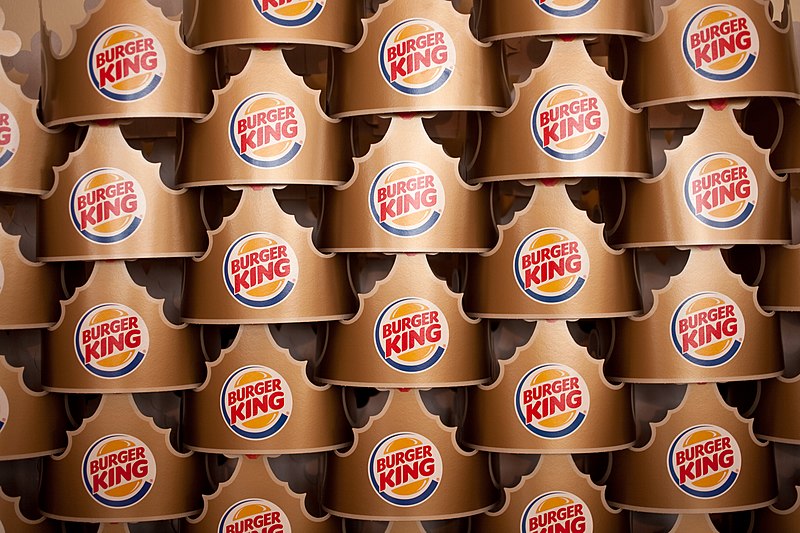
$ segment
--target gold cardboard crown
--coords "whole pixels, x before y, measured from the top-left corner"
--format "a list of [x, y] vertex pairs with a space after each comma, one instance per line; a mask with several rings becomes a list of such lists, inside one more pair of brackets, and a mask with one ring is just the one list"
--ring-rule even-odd
[[193, 51], [184, 45], [179, 32], [180, 23], [165, 18], [159, 8], [144, 0], [121, 1], [105, 0], [75, 32], [74, 46], [57, 54], [53, 47], [59, 39], [44, 27], [42, 31], [43, 78], [42, 89], [43, 113], [48, 126], [78, 121], [142, 117], [172, 117], [201, 118], [210, 110], [212, 102], [210, 82], [213, 78], [213, 56]]
[[679, 516], [669, 533], [719, 533], [719, 531], [714, 525], [709, 515], [705, 514], [685, 514]]
[[351, 386], [396, 387], [443, 387], [472, 385], [485, 382], [490, 375], [485, 326], [478, 321], [468, 318], [461, 307], [462, 295], [452, 292], [444, 281], [437, 278], [431, 270], [425, 255], [397, 255], [391, 272], [366, 295], [359, 295], [360, 310], [352, 320], [330, 324], [325, 355], [316, 374], [321, 381]]
[[497, 500], [490, 476], [487, 454], [478, 451], [466, 452], [456, 443], [456, 429], [442, 424], [438, 417], [427, 410], [418, 391], [390, 391], [385, 407], [363, 427], [355, 430], [355, 443], [347, 452], [335, 452], [329, 456], [323, 505], [331, 514], [348, 518], [376, 520], [427, 520], [453, 518], [475, 514], [488, 510]]
[[624, 533], [630, 530], [627, 513], [610, 508], [605, 499], [605, 488], [592, 482], [590, 476], [580, 472], [570, 455], [542, 455], [534, 471], [523, 477], [515, 487], [505, 489], [505, 502], [501, 509], [473, 517], [472, 531], [479, 533], [507, 532], [520, 530], [524, 533], [539, 531], [592, 531], [596, 533]]
[[625, 204], [619, 225], [608, 238], [611, 244], [628, 247], [746, 244], [751, 243], [777, 244], [790, 242], [791, 234], [788, 182], [785, 177], [778, 177], [770, 168], [768, 151], [758, 147], [752, 137], [743, 134], [734, 115], [734, 109], [743, 107], [744, 101], [732, 105], [703, 103], [695, 106], [703, 110], [701, 122], [695, 131], [685, 138], [678, 148], [668, 151], [666, 168], [653, 180], [625, 181]]
[[[23, 369], [13, 367], [8, 364], [4, 356], [0, 354], [0, 460], [22, 459], [50, 455], [64, 449], [66, 444], [65, 433], [67, 423], [63, 396], [31, 390], [23, 381]], [[0, 513], [0, 525], [3, 520]]]
[[464, 442], [477, 449], [502, 453], [580, 453], [609, 451], [628, 447], [634, 443], [636, 437], [629, 386], [610, 384], [603, 375], [603, 361], [592, 358], [572, 337], [565, 322], [539, 321], [530, 340], [509, 359], [499, 361], [500, 371], [495, 381], [489, 385], [470, 388], [463, 437]]
[[236, 44], [277, 43], [297, 43], [346, 48], [356, 44], [358, 37], [355, 21], [358, 16], [357, 2], [353, 0], [306, 0], [296, 1], [274, 0], [256, 0], [240, 2], [231, 2], [224, 0], [184, 0], [184, 30], [188, 44], [197, 49]]
[[653, 306], [644, 316], [615, 320], [615, 342], [605, 368], [606, 375], [615, 380], [644, 383], [675, 383], [750, 380], [779, 375], [784, 368], [778, 319], [771, 313], [763, 312], [756, 300], [756, 289], [745, 284], [738, 275], [728, 269], [719, 249], [695, 249], [691, 250], [688, 260], [682, 272], [671, 279], [665, 288], [653, 291]]
[[236, 210], [216, 230], [209, 232], [209, 247], [205, 255], [188, 264], [182, 313], [187, 322], [216, 324], [319, 321], [337, 320], [351, 317], [356, 312], [356, 300], [348, 280], [346, 260], [342, 255], [322, 254], [312, 245], [312, 229], [300, 227], [293, 216], [283, 211], [277, 201], [272, 188], [256, 188], [245, 187]]
[[756, 440], [752, 432], [752, 421], [740, 417], [735, 409], [725, 404], [715, 384], [689, 384], [682, 402], [678, 407], [668, 413], [663, 421], [650, 424], [652, 433], [650, 441], [642, 447], [614, 452], [613, 466], [607, 487], [607, 499], [613, 505], [629, 510], [666, 513], [711, 513], [747, 510], [765, 506], [776, 500], [777, 488], [771, 445]]
[[[647, 112], [630, 108], [622, 98], [622, 83], [609, 77], [604, 68], [594, 63], [588, 53], [583, 39], [554, 39], [547, 59], [540, 67], [533, 70], [527, 80], [515, 85], [515, 101], [506, 112], [482, 115], [479, 148], [470, 175], [471, 181], [494, 181], [538, 178], [604, 176], [647, 177], [652, 175]], [[528, 9], [536, 9], [529, 0]]]
[[278, 346], [266, 326], [262, 325], [241, 326], [237, 340], [212, 363], [208, 363], [208, 377], [203, 385], [186, 395], [184, 430], [186, 446], [190, 449], [207, 453], [270, 454], [305, 453], [332, 450], [347, 446], [352, 440], [339, 389], [331, 386], [319, 387], [310, 381], [307, 374], [307, 362], [296, 361], [287, 350]]
[[[252, 49], [247, 64], [240, 74], [233, 76], [225, 88], [215, 92], [215, 105], [211, 113], [201, 121], [184, 121], [182, 165], [178, 178], [182, 186], [233, 184], [282, 184], [303, 183], [325, 185], [341, 184], [347, 180], [346, 172], [350, 166], [349, 123], [328, 118], [320, 107], [319, 91], [310, 89], [300, 77], [289, 69], [280, 49], [264, 50]], [[244, 1], [235, 5], [246, 7]]]
[[[230, 479], [220, 485], [212, 495], [203, 497], [205, 504], [203, 512], [197, 517], [189, 519], [184, 527], [187, 533], [215, 533], [227, 531], [296, 531], [306, 533], [334, 533], [342, 531], [341, 519], [329, 516], [315, 517], [310, 515], [305, 505], [305, 494], [294, 493], [287, 483], [279, 480], [272, 470], [267, 459], [262, 456], [250, 458], [242, 456], [238, 460], [235, 470]], [[264, 524], [246, 529], [235, 529], [238, 524], [240, 528], [249, 521], [254, 524]]]
[[0, 530], [11, 533], [57, 533], [61, 531], [61, 527], [58, 523], [43, 517], [33, 520], [26, 518], [21, 512], [19, 508], [20, 497], [10, 497], [4, 494], [0, 487]]
[[791, 414], [792, 408], [800, 398], [800, 375], [792, 378], [779, 377], [759, 382], [760, 390], [757, 407], [753, 415], [754, 419], [754, 433], [760, 438], [771, 441], [792, 444], [800, 444], [800, 424], [796, 417]]
[[445, 0], [428, 0], [421, 3], [415, 0], [391, 0], [380, 5], [375, 16], [363, 21], [364, 31], [361, 41], [354, 47], [345, 51], [333, 50], [333, 73], [329, 106], [331, 114], [338, 117], [383, 113], [435, 111], [499, 111], [508, 106], [500, 47], [478, 42], [469, 30], [469, 16], [458, 13], [450, 2]]
[[795, 502], [789, 509], [780, 509], [773, 505], [760, 509], [755, 512], [755, 524], [752, 530], [755, 533], [793, 533], [797, 530], [800, 523], [800, 516], [797, 512], [800, 507], [800, 487], [795, 486]]
[[796, 274], [800, 268], [800, 245], [787, 245], [783, 246], [768, 246], [763, 248], [763, 273], [759, 281], [758, 300], [764, 308], [771, 311], [795, 311], [800, 310], [800, 280]]
[[633, 315], [641, 310], [631, 257], [628, 252], [612, 250], [603, 240], [603, 227], [591, 221], [584, 212], [573, 205], [564, 183], [551, 186], [537, 185], [527, 206], [515, 214], [511, 222], [500, 227], [500, 239], [496, 247], [488, 253], [469, 255], [464, 307], [469, 315], [490, 318], [590, 318]]
[[62, 313], [60, 321], [46, 334], [43, 358], [43, 385], [47, 390], [77, 393], [148, 392], [187, 389], [197, 386], [203, 379], [203, 360], [199, 328], [187, 324], [175, 325], [166, 318], [163, 311], [163, 301], [151, 297], [145, 288], [136, 284], [130, 277], [124, 262], [119, 261], [96, 262], [90, 278], [70, 299], [61, 303]]
[[45, 516], [67, 521], [112, 522], [132, 522], [173, 519], [195, 514], [202, 508], [199, 490], [202, 480], [202, 462], [200, 457], [192, 452], [184, 454], [175, 451], [169, 441], [169, 430], [160, 428], [140, 412], [131, 394], [104, 394], [96, 411], [77, 430], [68, 432], [69, 447], [61, 454], [45, 460], [42, 489], [40, 493], [40, 507]]
[[68, 161], [56, 170], [56, 179], [52, 190], [41, 198], [38, 253], [41, 260], [52, 261], [181, 257], [202, 254], [205, 244], [198, 191], [168, 189], [160, 179], [159, 165], [146, 161], [141, 152], [129, 146], [118, 126], [90, 126], [82, 146], [70, 155]]
[[634, 105], [644, 107], [675, 102], [749, 96], [781, 96], [799, 99], [793, 56], [793, 40], [789, 25], [786, 29], [779, 28], [771, 21], [769, 0], [728, 0], [724, 3], [709, 5], [708, 0], [679, 0], [663, 8], [663, 24], [654, 36], [641, 40], [629, 40], [627, 52], [628, 62], [624, 91], [627, 101]]

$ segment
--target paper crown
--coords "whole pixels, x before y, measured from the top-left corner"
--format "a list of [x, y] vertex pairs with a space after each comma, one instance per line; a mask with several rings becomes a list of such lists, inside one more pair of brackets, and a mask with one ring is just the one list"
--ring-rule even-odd
[[118, 127], [89, 126], [83, 145], [71, 155], [63, 166], [56, 168], [56, 179], [52, 190], [41, 198], [38, 251], [41, 261], [56, 261], [181, 257], [201, 254], [205, 244], [198, 191], [177, 191], [167, 188], [161, 180], [158, 165], [147, 161], [139, 151], [129, 146]]
[[773, 505], [757, 510], [755, 514], [755, 523], [752, 531], [755, 533], [794, 533], [800, 524], [800, 516], [797, 511], [800, 509], [800, 487], [795, 487], [795, 502], [789, 509], [779, 509]]
[[502, 509], [488, 512], [473, 518], [472, 531], [479, 533], [507, 532], [520, 530], [524, 533], [543, 531], [592, 531], [596, 533], [623, 533], [630, 530], [627, 513], [609, 508], [604, 496], [605, 488], [594, 484], [589, 476], [579, 471], [570, 455], [542, 455], [533, 472], [523, 477], [515, 487], [505, 489], [505, 501]]
[[795, 311], [800, 310], [800, 282], [797, 273], [800, 268], [800, 245], [763, 247], [762, 274], [759, 281], [758, 300], [765, 309], [773, 311]]
[[[458, 160], [447, 156], [440, 145], [431, 140], [423, 126], [422, 116], [409, 118], [393, 117], [384, 138], [371, 147], [367, 155], [357, 159], [355, 172], [351, 180], [343, 186], [325, 189], [325, 205], [319, 239], [322, 250], [341, 251], [426, 252], [471, 252], [488, 250], [497, 239], [491, 213], [489, 188], [466, 185], [459, 175]], [[464, 224], [464, 215], [470, 216], [470, 224]]]
[[608, 237], [613, 245], [636, 247], [657, 246], [717, 245], [755, 243], [787, 243], [791, 238], [791, 231], [788, 180], [774, 174], [769, 165], [769, 152], [758, 147], [752, 138], [742, 132], [734, 115], [734, 108], [740, 108], [745, 104], [721, 105], [704, 103], [696, 106], [704, 110], [698, 128], [676, 149], [667, 152], [667, 164], [661, 174], [652, 180], [629, 180], [624, 183], [625, 192], [624, 209], [619, 224]]
[[107, 394], [102, 396], [96, 412], [84, 421], [78, 430], [68, 432], [69, 447], [62, 454], [45, 460], [40, 505], [44, 516], [68, 521], [113, 522], [132, 522], [178, 518], [194, 514], [202, 508], [199, 491], [201, 484], [202, 463], [199, 456], [192, 453], [182, 454], [175, 451], [169, 441], [169, 430], [158, 428], [152, 420], [141, 413], [130, 394]]
[[792, 408], [800, 398], [800, 375], [792, 378], [778, 377], [774, 379], [765, 380], [759, 383], [760, 389], [757, 406], [754, 415], [754, 432], [759, 438], [770, 441], [792, 444], [800, 444], [800, 422], [792, 414]]
[[184, 45], [179, 32], [180, 23], [165, 18], [159, 8], [144, 0], [119, 1], [105, 0], [75, 32], [74, 45], [58, 54], [53, 48], [60, 40], [46, 29], [42, 29], [43, 113], [48, 126], [78, 121], [142, 117], [170, 117], [201, 118], [210, 110], [212, 101], [210, 82], [213, 78], [213, 57], [190, 49]]
[[19, 508], [20, 497], [8, 497], [0, 488], [0, 528], [4, 528], [3, 531], [17, 533], [57, 533], [61, 531], [61, 526], [57, 523], [43, 517], [35, 520], [27, 519], [21, 512]]
[[[320, 107], [319, 92], [306, 86], [302, 77], [295, 74], [288, 67], [280, 49], [264, 50], [252, 49], [244, 71], [232, 78], [225, 88], [215, 92], [215, 106], [210, 114], [201, 121], [184, 121], [182, 165], [178, 178], [182, 186], [233, 184], [280, 184], [303, 183], [326, 185], [341, 184], [347, 180], [350, 166], [349, 123], [328, 118]], [[241, 9], [226, 4], [226, 10]], [[241, 1], [237, 6], [246, 7]]]
[[[510, 109], [501, 113], [482, 115], [479, 147], [470, 175], [471, 181], [494, 181], [538, 178], [604, 176], [648, 177], [652, 174], [647, 113], [630, 108], [622, 98], [621, 83], [609, 77], [604, 68], [594, 63], [588, 53], [583, 39], [566, 40], [554, 39], [545, 64], [533, 70], [527, 80], [515, 85], [515, 99]], [[528, 10], [535, 10], [539, 2], [528, 2]]]
[[353, 442], [339, 389], [330, 386], [320, 387], [310, 381], [307, 374], [307, 362], [296, 361], [287, 350], [278, 346], [265, 325], [241, 326], [237, 338], [231, 347], [224, 351], [218, 360], [208, 364], [208, 377], [202, 386], [186, 395], [184, 428], [186, 445], [189, 449], [211, 453], [281, 454], [317, 452], [341, 448]]
[[586, 350], [574, 341], [564, 321], [553, 322], [539, 321], [530, 340], [509, 359], [499, 361], [500, 373], [491, 385], [469, 388], [463, 439], [469, 446], [477, 449], [502, 453], [582, 453], [608, 451], [630, 447], [635, 442], [636, 434], [629, 386], [611, 385], [603, 376], [603, 361], [592, 358]]
[[[336, 533], [342, 531], [341, 519], [329, 516], [317, 517], [310, 515], [305, 505], [305, 495], [294, 493], [287, 484], [277, 478], [265, 457], [260, 456], [256, 458], [239, 457], [235, 471], [229, 480], [221, 484], [214, 494], [203, 497], [205, 504], [203, 512], [197, 517], [188, 519], [182, 530], [188, 533], [212, 533], [236, 531], [273, 531], [277, 532], [292, 531], [307, 533]], [[249, 528], [245, 527], [249, 520], [251, 524], [264, 524]]]
[[358, 296], [361, 304], [358, 314], [351, 320], [330, 324], [325, 355], [316, 374], [321, 381], [350, 386], [399, 387], [443, 387], [472, 385], [487, 381], [490, 374], [485, 325], [464, 315], [461, 305], [462, 295], [451, 291], [445, 282], [433, 275], [425, 255], [397, 255], [391, 272], [368, 294]]
[[506, 107], [508, 98], [500, 47], [477, 42], [469, 28], [469, 16], [458, 13], [450, 1], [431, 0], [421, 3], [415, 0], [390, 0], [380, 5], [375, 16], [363, 21], [364, 30], [362, 39], [356, 46], [346, 51], [333, 50], [333, 73], [329, 105], [332, 116], [346, 116], [417, 111], [498, 111]]
[[456, 429], [443, 425], [437, 416], [427, 410], [418, 391], [400, 392], [390, 390], [385, 407], [362, 428], [356, 429], [354, 446], [345, 452], [335, 452], [329, 456], [323, 505], [331, 514], [351, 518], [378, 520], [428, 520], [460, 517], [479, 513], [489, 509], [496, 501], [494, 487], [490, 478], [488, 456], [482, 452], [464, 452], [456, 442]]
[[652, 432], [650, 441], [642, 447], [614, 452], [613, 466], [607, 487], [607, 499], [612, 505], [635, 511], [672, 513], [712, 513], [753, 509], [772, 503], [778, 494], [771, 446], [757, 440], [752, 433], [752, 422], [741, 418], [735, 409], [725, 404], [715, 384], [690, 384], [680, 405], [669, 412], [663, 421], [650, 425]]
[[789, 27], [782, 29], [773, 24], [769, 12], [770, 0], [729, 0], [723, 4], [711, 4], [706, 0], [680, 0], [662, 8], [663, 24], [654, 36], [641, 40], [627, 40], [628, 63], [624, 91], [627, 101], [638, 107], [644, 107], [675, 102], [731, 97], [760, 96], [783, 96], [791, 98], [799, 97], [793, 57], [793, 39]]
[[678, 517], [672, 529], [670, 529], [669, 533], [719, 533], [719, 531], [714, 525], [709, 515], [705, 514], [685, 514]]
[[297, 43], [346, 48], [356, 44], [358, 37], [356, 21], [358, 14], [358, 2], [351, 0], [305, 0], [299, 1], [257, 0], [241, 2], [231, 2], [224, 0], [183, 0], [185, 30], [187, 44], [198, 49], [235, 44], [282, 43]]
[[285, 213], [277, 202], [272, 188], [257, 189], [245, 187], [235, 212], [225, 219], [219, 228], [209, 233], [209, 247], [205, 255], [188, 265], [183, 303], [183, 314], [187, 322], [214, 324], [322, 321], [350, 318], [356, 311], [356, 300], [348, 280], [345, 256], [320, 253], [314, 246], [311, 239], [312, 229], [300, 227], [292, 215]]
[[615, 320], [615, 341], [605, 368], [606, 375], [615, 380], [644, 383], [674, 383], [751, 380], [779, 375], [784, 368], [778, 319], [771, 313], [763, 312], [756, 300], [756, 289], [746, 285], [739, 276], [729, 271], [719, 249], [692, 249], [683, 271], [669, 281], [666, 287], [653, 291], [653, 307], [643, 316]]
[[164, 301], [150, 297], [146, 288], [138, 285], [131, 279], [124, 262], [120, 261], [96, 262], [90, 278], [70, 299], [61, 303], [62, 312], [60, 321], [46, 334], [43, 358], [43, 385], [48, 390], [77, 393], [149, 392], [188, 389], [196, 386], [203, 381], [203, 358], [199, 328], [185, 324], [176, 326], [165, 317], [162, 306]]
[[603, 227], [592, 222], [583, 211], [573, 205], [568, 195], [565, 184], [551, 186], [537, 185], [527, 206], [515, 214], [513, 220], [500, 228], [500, 241], [489, 253], [469, 255], [464, 307], [469, 315], [491, 318], [590, 318], [632, 315], [641, 310], [631, 257], [628, 252], [612, 250], [603, 240]]

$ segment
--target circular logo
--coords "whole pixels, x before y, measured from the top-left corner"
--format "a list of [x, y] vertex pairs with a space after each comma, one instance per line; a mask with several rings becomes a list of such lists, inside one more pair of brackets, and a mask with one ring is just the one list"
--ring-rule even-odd
[[84, 174], [73, 187], [70, 199], [70, 213], [74, 228], [86, 239], [97, 244], [112, 244], [124, 241], [135, 233], [142, 223], [146, 213], [146, 199], [143, 189], [137, 180], [124, 171], [114, 168], [99, 168]]
[[444, 208], [445, 198], [444, 188], [438, 176], [428, 166], [412, 161], [401, 161], [390, 165], [381, 170], [372, 182], [369, 197], [370, 210], [374, 221], [385, 231], [398, 237], [412, 237], [424, 234], [435, 226], [441, 217]]
[[393, 369], [407, 373], [415, 373], [422, 372], [434, 366], [444, 356], [449, 340], [449, 327], [445, 316], [435, 304], [422, 298], [409, 297], [397, 300], [385, 307], [376, 320], [374, 328], [374, 339], [376, 350], [383, 361]]
[[277, 168], [289, 163], [298, 155], [304, 144], [306, 136], [306, 125], [301, 111], [291, 99], [280, 94], [264, 92], [251, 95], [243, 100], [232, 113], [229, 124], [229, 135], [231, 146], [237, 156], [250, 165], [259, 168]]
[[520, 527], [521, 533], [559, 532], [570, 533], [593, 533], [593, 521], [590, 509], [579, 497], [569, 492], [554, 491], [539, 495], [527, 506], [522, 516]]
[[737, 304], [727, 296], [716, 292], [702, 292], [691, 296], [682, 302], [673, 314], [671, 322], [671, 337], [676, 351], [688, 362], [701, 367], [719, 367], [731, 360], [741, 348], [745, 334], [745, 322], [743, 314]]
[[229, 247], [223, 262], [223, 275], [228, 291], [239, 303], [252, 308], [268, 308], [279, 304], [289, 296], [297, 282], [299, 271], [299, 262], [291, 246], [282, 238], [273, 234], [264, 232], [253, 232], [240, 237]]
[[558, 304], [569, 300], [578, 294], [588, 278], [590, 265], [588, 253], [583, 243], [575, 236], [566, 230], [558, 228], [544, 228], [530, 234], [521, 242], [516, 251], [513, 265], [515, 277], [519, 287], [527, 296], [538, 302], [546, 304]]
[[586, 383], [580, 374], [568, 366], [552, 363], [538, 366], [530, 370], [518, 383], [515, 395], [515, 407], [519, 420], [527, 430], [539, 437], [550, 439], [559, 439], [570, 435], [576, 431], [586, 419], [590, 405], [590, 394]]
[[694, 217], [707, 226], [717, 229], [731, 229], [742, 225], [754, 211], [758, 197], [758, 187], [754, 172], [744, 160], [734, 154], [720, 152], [707, 155], [697, 161], [688, 172], [684, 182], [684, 195], [687, 207]]
[[440, 484], [443, 473], [443, 464], [439, 451], [429, 439], [416, 433], [402, 432], [389, 435], [377, 444], [371, 453], [368, 469], [371, 483], [374, 490], [384, 501], [399, 507], [411, 507], [421, 504], [432, 496]]
[[149, 348], [149, 333], [145, 322], [139, 314], [129, 307], [118, 303], [105, 303], [92, 308], [83, 315], [76, 326], [74, 337], [75, 353], [82, 367], [95, 376], [108, 379], [124, 377], [138, 368], [144, 359]]
[[710, 80], [725, 82], [741, 78], [751, 70], [757, 59], [759, 51], [759, 39], [756, 27], [748, 16], [738, 8], [725, 4], [717, 4], [701, 9], [688, 22], [683, 33], [683, 54], [688, 65], [696, 74]]
[[16, 119], [9, 109], [0, 102], [0, 168], [2, 168], [10, 162], [18, 150], [20, 142], [20, 131]]
[[265, 499], [253, 498], [240, 501], [232, 505], [224, 514], [218, 526], [218, 533], [291, 533], [291, 525], [285, 512], [277, 505]]
[[603, 100], [590, 88], [577, 84], [563, 84], [552, 88], [541, 96], [534, 106], [531, 118], [532, 134], [537, 145], [544, 153], [553, 158], [565, 161], [575, 161], [585, 159], [599, 150], [608, 134], [609, 124], [609, 115]]
[[93, 500], [104, 506], [117, 509], [130, 507], [141, 501], [149, 492], [153, 485], [156, 475], [156, 464], [152, 451], [140, 440], [127, 434], [114, 434], [99, 439], [87, 450], [82, 462], [82, 470], [84, 486]]
[[378, 60], [381, 72], [385, 81], [395, 90], [406, 95], [419, 96], [433, 93], [445, 85], [452, 75], [456, 62], [456, 52], [454, 43], [451, 37], [438, 23], [422, 18], [405, 19], [393, 27], [384, 37], [381, 43]]
[[0, 388], [0, 430], [1, 432], [7, 422], [10, 413], [10, 409], [9, 402], [7, 396], [1, 386]]
[[531, 0], [537, 7], [549, 15], [561, 18], [571, 18], [580, 16], [592, 10], [598, 4], [599, 0]]
[[220, 393], [220, 408], [224, 419], [229, 429], [239, 436], [249, 440], [262, 440], [277, 434], [287, 423], [291, 415], [293, 404], [291, 390], [287, 382], [280, 373], [266, 366], [250, 365], [237, 370], [228, 377]]
[[252, 0], [255, 9], [268, 21], [279, 26], [294, 28], [304, 26], [316, 20], [322, 12], [325, 6], [325, 0]]
[[741, 469], [741, 453], [738, 444], [732, 435], [724, 429], [714, 425], [696, 425], [685, 430], [675, 438], [668, 451], [667, 466], [671, 479], [680, 490], [694, 498], [709, 499], [717, 497], [728, 491], [735, 483]]
[[166, 56], [161, 44], [151, 32], [137, 25], [123, 24], [106, 29], [95, 39], [89, 50], [87, 68], [92, 85], [103, 96], [114, 101], [129, 102], [145, 98], [158, 88], [166, 72]]

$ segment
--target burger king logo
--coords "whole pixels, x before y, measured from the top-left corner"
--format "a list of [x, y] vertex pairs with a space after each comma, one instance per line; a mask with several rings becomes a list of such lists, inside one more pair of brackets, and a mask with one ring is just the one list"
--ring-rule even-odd
[[6, 106], [0, 103], [0, 169], [9, 163], [18, 150], [20, 141], [20, 133], [18, 124], [14, 116]]
[[288, 384], [281, 374], [267, 366], [251, 365], [237, 370], [228, 377], [220, 393], [220, 406], [223, 417], [229, 429], [239, 436], [249, 440], [262, 440], [277, 434], [286, 424], [291, 416], [293, 404], [291, 390]]
[[668, 451], [667, 466], [671, 479], [680, 490], [694, 498], [709, 499], [717, 497], [730, 490], [738, 478], [741, 468], [741, 452], [735, 438], [725, 429], [712, 425], [696, 425], [685, 430], [675, 438]]
[[425, 233], [434, 227], [441, 217], [444, 207], [445, 195], [441, 180], [430, 168], [420, 163], [411, 161], [401, 161], [390, 165], [381, 170], [372, 182], [369, 198], [370, 210], [374, 221], [385, 231], [393, 235], [403, 237], [414, 237]]
[[580, 374], [570, 367], [559, 364], [543, 364], [529, 371], [518, 383], [515, 395], [516, 410], [519, 420], [527, 430], [539, 437], [550, 439], [559, 439], [574, 433], [586, 419], [590, 405], [590, 394], [586, 383]]
[[671, 334], [674, 347], [683, 358], [694, 365], [710, 368], [722, 366], [733, 358], [742, 346], [745, 334], [745, 322], [743, 314], [737, 304], [727, 296], [716, 292], [702, 292], [689, 297], [680, 304], [673, 314], [671, 322]]
[[432, 496], [440, 484], [443, 473], [443, 464], [439, 451], [431, 441], [422, 435], [410, 432], [402, 432], [389, 435], [377, 444], [371, 453], [369, 464], [369, 477], [373, 488], [380, 498], [393, 505], [401, 507], [411, 507], [421, 504]]
[[161, 83], [166, 71], [166, 56], [161, 44], [152, 33], [141, 27], [128, 24], [121, 24], [107, 29], [95, 39], [89, 50], [87, 68], [92, 85], [103, 96], [113, 101], [128, 102], [141, 100], [155, 91]]
[[580, 16], [592, 10], [598, 4], [599, 0], [532, 0], [534, 4], [547, 14], [555, 17], [564, 18], [571, 18]]
[[287, 516], [281, 508], [268, 500], [254, 498], [237, 502], [227, 510], [220, 521], [218, 528], [218, 533], [291, 533], [291, 525]]
[[108, 379], [123, 377], [131, 373], [138, 368], [144, 359], [149, 348], [149, 334], [145, 322], [139, 314], [129, 307], [118, 303], [105, 303], [92, 308], [83, 315], [76, 326], [74, 337], [75, 352], [82, 367], [95, 376]]
[[72, 189], [70, 200], [70, 213], [74, 228], [86, 239], [97, 244], [112, 244], [124, 241], [135, 233], [142, 223], [146, 213], [146, 201], [144, 192], [138, 181], [129, 174], [117, 168], [100, 168], [91, 171], [82, 176]]
[[405, 95], [419, 96], [433, 93], [445, 85], [452, 75], [456, 62], [456, 52], [452, 38], [439, 24], [423, 18], [405, 19], [393, 27], [384, 37], [380, 46], [378, 62], [384, 80], [395, 90]]
[[252, 0], [255, 9], [268, 21], [279, 26], [294, 28], [304, 26], [316, 20], [324, 9], [325, 5], [325, 0]]
[[142, 500], [150, 491], [156, 478], [156, 464], [152, 451], [140, 440], [127, 434], [115, 434], [106, 436], [96, 441], [85, 454], [82, 463], [82, 470], [84, 486], [93, 500], [106, 507], [119, 509], [133, 506]]
[[688, 65], [696, 74], [710, 80], [725, 82], [741, 78], [751, 70], [757, 59], [759, 51], [759, 37], [755, 26], [750, 18], [738, 8], [725, 4], [715, 4], [700, 10], [688, 22], [683, 33], [683, 55]]
[[744, 160], [734, 154], [720, 152], [707, 155], [697, 161], [688, 172], [684, 182], [684, 195], [687, 207], [694, 217], [707, 226], [716, 229], [731, 229], [742, 225], [754, 211], [758, 197], [758, 188], [754, 173]]
[[9, 402], [7, 396], [1, 386], [0, 389], [0, 430], [1, 432], [7, 422], [10, 412]]
[[421, 298], [410, 297], [397, 300], [383, 309], [374, 325], [374, 340], [377, 351], [383, 361], [393, 369], [407, 373], [415, 373], [422, 372], [434, 366], [444, 356], [449, 340], [449, 328], [445, 316], [437, 306], [429, 301]]
[[537, 145], [544, 153], [553, 158], [565, 161], [575, 161], [585, 159], [599, 150], [608, 134], [609, 124], [609, 115], [603, 100], [590, 88], [577, 84], [563, 84], [552, 88], [541, 96], [534, 106], [531, 119], [532, 134]]
[[228, 291], [239, 303], [252, 308], [268, 308], [279, 304], [289, 296], [297, 282], [299, 271], [299, 262], [291, 246], [279, 236], [264, 232], [253, 232], [240, 237], [229, 247], [223, 262], [223, 275]]
[[584, 244], [575, 236], [566, 230], [558, 228], [544, 228], [530, 234], [521, 242], [516, 251], [514, 261], [514, 274], [520, 289], [531, 299], [544, 304], [556, 304], [565, 302], [576, 296], [585, 284], [589, 274], [589, 256]]
[[589, 508], [581, 499], [572, 493], [560, 491], [554, 491], [538, 495], [527, 507], [522, 516], [520, 529], [521, 533], [543, 533], [548, 532], [579, 533], [591, 533], [593, 529], [593, 519]]
[[306, 126], [302, 113], [295, 103], [287, 97], [276, 93], [263, 92], [251, 95], [243, 100], [232, 113], [229, 123], [229, 137], [232, 148], [236, 155], [251, 166], [262, 168], [277, 168], [289, 163], [298, 155], [304, 144], [306, 135]]

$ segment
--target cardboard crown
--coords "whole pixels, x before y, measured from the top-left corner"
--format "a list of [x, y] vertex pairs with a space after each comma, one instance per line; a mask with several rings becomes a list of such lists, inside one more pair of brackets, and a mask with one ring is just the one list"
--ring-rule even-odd
[[4, 531], [18, 533], [57, 533], [61, 530], [61, 526], [56, 522], [43, 517], [33, 520], [26, 517], [21, 513], [19, 506], [20, 497], [8, 497], [0, 488], [0, 527], [4, 528]]
[[792, 533], [797, 530], [800, 520], [800, 516], [797, 511], [800, 509], [800, 487], [795, 487], [795, 501], [793, 505], [787, 509], [779, 509], [774, 505], [760, 509], [755, 512], [755, 527], [751, 530], [755, 533]]
[[770, 147], [770, 161], [774, 170], [780, 174], [800, 172], [800, 154], [796, 148], [800, 140], [800, 104], [795, 100], [773, 98], [754, 102], [743, 112], [743, 126], [748, 133], [752, 133], [762, 145]]
[[800, 244], [796, 245], [772, 246], [763, 247], [762, 274], [758, 282], [759, 287], [758, 296], [759, 301], [764, 308], [771, 311], [795, 311], [800, 310], [800, 282], [797, 278], [796, 273], [800, 267]]
[[800, 397], [800, 375], [790, 378], [780, 377], [759, 382], [760, 389], [756, 408], [753, 415], [754, 419], [754, 433], [760, 438], [770, 441], [791, 444], [800, 444], [800, 426], [796, 417], [790, 414], [790, 409]]
[[719, 531], [714, 525], [709, 514], [685, 514], [678, 517], [672, 529], [670, 529], [669, 533], [719, 533]]

